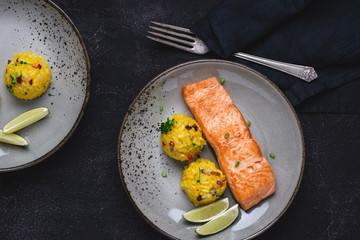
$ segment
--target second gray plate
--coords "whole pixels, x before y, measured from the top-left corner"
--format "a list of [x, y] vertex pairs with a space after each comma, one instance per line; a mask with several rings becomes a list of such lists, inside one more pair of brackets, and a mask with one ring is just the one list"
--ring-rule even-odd
[[[296, 193], [301, 181], [304, 165], [304, 144], [302, 132], [296, 113], [280, 90], [265, 77], [257, 72], [244, 66], [232, 62], [217, 60], [201, 60], [186, 63], [176, 66], [164, 72], [151, 81], [140, 93], [132, 103], [122, 125], [119, 137], [118, 156], [120, 173], [124, 187], [133, 204], [146, 221], [159, 231], [172, 238], [179, 239], [198, 239], [197, 234], [193, 231], [201, 225], [188, 223], [182, 218], [182, 214], [194, 208], [193, 204], [188, 200], [186, 195], [180, 188], [181, 175], [184, 167], [187, 163], [177, 161], [168, 157], [163, 151], [160, 144], [160, 133], [156, 130], [158, 123], [165, 121], [175, 113], [179, 113], [192, 116], [182, 97], [181, 87], [213, 76], [226, 79], [224, 86], [243, 115], [245, 119], [251, 121], [250, 130], [257, 141], [274, 172], [276, 184], [276, 190], [275, 194], [264, 200], [257, 206], [246, 212], [241, 209], [241, 215], [230, 227], [219, 233], [205, 239], [245, 239], [257, 236], [274, 224], [288, 208]], [[201, 156], [216, 163], [216, 157], [211, 148], [207, 146]], [[230, 199], [230, 207], [236, 203], [228, 188], [224, 195]], [[276, 153], [276, 158], [272, 159], [268, 157], [271, 152]], [[167, 178], [161, 177], [161, 172], [167, 173]], [[163, 112], [159, 108], [160, 104], [164, 106]]]

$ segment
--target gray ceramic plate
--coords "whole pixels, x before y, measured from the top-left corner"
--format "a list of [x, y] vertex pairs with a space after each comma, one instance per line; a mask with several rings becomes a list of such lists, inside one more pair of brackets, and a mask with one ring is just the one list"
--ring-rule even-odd
[[[29, 147], [19, 147], [0, 143], [0, 171], [9, 171], [24, 168], [41, 161], [53, 153], [66, 142], [78, 124], [85, 108], [89, 95], [90, 73], [90, 65], [85, 46], [77, 29], [68, 17], [54, 4], [50, 1], [38, 0], [9, 0], [0, 2], [0, 71], [0, 128], [13, 118], [26, 111], [38, 107], [48, 107], [52, 113], [44, 119], [18, 132], [22, 136], [30, 142]], [[44, 95], [37, 99], [29, 101], [20, 100], [10, 94], [2, 80], [4, 76], [4, 70], [8, 59], [13, 59], [14, 53], [32, 51], [43, 56], [48, 62], [52, 69], [52, 82], [48, 90]]]
[[[297, 117], [293, 109], [280, 90], [262, 75], [249, 68], [232, 62], [216, 60], [202, 60], [182, 64], [172, 68], [159, 75], [144, 88], [131, 105], [122, 125], [119, 137], [118, 159], [121, 178], [128, 195], [139, 212], [152, 226], [164, 234], [172, 238], [185, 239], [195, 239], [199, 238], [194, 231], [199, 225], [189, 223], [182, 219], [182, 214], [194, 208], [193, 204], [188, 200], [186, 195], [180, 188], [181, 174], [186, 163], [177, 161], [167, 157], [161, 148], [159, 134], [156, 130], [157, 124], [164, 121], [175, 113], [179, 113], [192, 116], [182, 97], [181, 87], [213, 76], [226, 79], [224, 86], [246, 119], [252, 121], [250, 129], [274, 171], [276, 182], [276, 193], [247, 212], [241, 211], [241, 215], [228, 229], [205, 239], [242, 239], [255, 237], [267, 229], [279, 219], [289, 206], [295, 196], [301, 180], [304, 164], [304, 145], [302, 131]], [[210, 147], [206, 147], [201, 156], [216, 162], [216, 157]], [[228, 189], [224, 195], [230, 198], [231, 207], [236, 203]], [[276, 153], [276, 160], [268, 157], [271, 152]], [[161, 172], [167, 173], [167, 178], [161, 177]], [[164, 111], [159, 110], [160, 103], [164, 106]]]

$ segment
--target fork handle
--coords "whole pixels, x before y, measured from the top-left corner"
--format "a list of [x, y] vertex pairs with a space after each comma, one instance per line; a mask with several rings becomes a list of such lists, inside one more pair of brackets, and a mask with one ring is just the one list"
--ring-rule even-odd
[[239, 58], [257, 63], [277, 70], [281, 71], [299, 78], [307, 82], [311, 82], [312, 80], [316, 79], [318, 75], [316, 73], [313, 67], [298, 65], [287, 63], [282, 62], [264, 58], [255, 56], [249, 54], [238, 52], [234, 54], [234, 56]]

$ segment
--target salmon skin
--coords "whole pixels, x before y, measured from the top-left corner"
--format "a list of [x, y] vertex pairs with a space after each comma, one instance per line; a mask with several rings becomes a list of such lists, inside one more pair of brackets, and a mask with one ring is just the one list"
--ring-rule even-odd
[[229, 95], [216, 78], [216, 76], [202, 81], [182, 87], [182, 92], [184, 100], [203, 130], [203, 133], [217, 155], [218, 164], [225, 175], [232, 194], [244, 210], [250, 209], [261, 201], [275, 192], [275, 181], [273, 172], [268, 162], [264, 157], [258, 144], [252, 136], [248, 126], [241, 113], [237, 108]]

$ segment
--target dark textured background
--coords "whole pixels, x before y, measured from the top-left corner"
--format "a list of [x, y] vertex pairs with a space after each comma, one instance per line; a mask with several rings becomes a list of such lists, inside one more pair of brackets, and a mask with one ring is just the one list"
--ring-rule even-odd
[[[132, 205], [124, 191], [118, 172], [117, 159], [117, 140], [122, 120], [130, 103], [142, 88], [159, 73], [177, 64], [196, 59], [217, 58], [214, 54], [198, 56], [152, 42], [145, 37], [150, 19], [189, 27], [207, 13], [219, 0], [176, 1], [160, 0], [156, 1], [118, 0], [91, 1], [85, 0], [54, 0], [72, 19], [82, 35], [88, 50], [92, 66], [91, 75], [91, 96], [83, 118], [74, 134], [62, 148], [49, 158], [41, 163], [21, 171], [0, 174], [0, 239], [167, 239], [143, 220]], [[304, 133], [306, 148], [306, 163], [303, 179], [298, 194], [288, 210], [276, 224], [257, 239], [360, 239], [360, 115], [323, 114], [298, 114]], [[271, 79], [273, 70], [236, 60], [261, 72]]]

